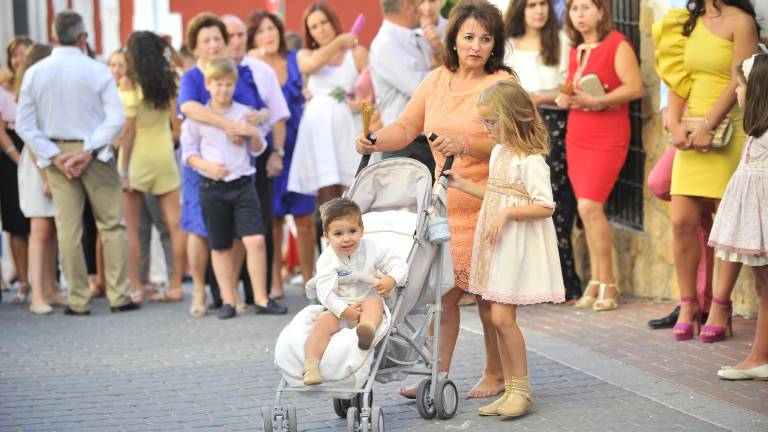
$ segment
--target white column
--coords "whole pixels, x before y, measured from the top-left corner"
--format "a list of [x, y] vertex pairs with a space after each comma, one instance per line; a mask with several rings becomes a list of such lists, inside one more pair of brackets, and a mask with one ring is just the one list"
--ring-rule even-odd
[[96, 50], [96, 41], [95, 26], [93, 6], [93, 0], [73, 0], [72, 5], [74, 11], [82, 16], [88, 36], [87, 40], [92, 50]]
[[6, 66], [6, 55], [5, 48], [10, 41], [14, 36], [14, 20], [12, 2], [10, 1], [0, 1], [0, 45], [2, 52], [0, 52], [0, 69], [4, 69]]
[[119, 0], [100, 0], [100, 17], [99, 17], [101, 28], [101, 44], [104, 58], [106, 59], [113, 52], [121, 47], [120, 32], [120, 5]]
[[41, 43], [50, 43], [48, 35], [48, 11], [46, 3], [38, 0], [27, 0], [27, 5], [29, 36], [33, 41]]
[[147, 30], [170, 35], [172, 39], [174, 47], [179, 48], [183, 41], [183, 27], [181, 14], [171, 12], [170, 4], [170, 0], [134, 0], [133, 30]]

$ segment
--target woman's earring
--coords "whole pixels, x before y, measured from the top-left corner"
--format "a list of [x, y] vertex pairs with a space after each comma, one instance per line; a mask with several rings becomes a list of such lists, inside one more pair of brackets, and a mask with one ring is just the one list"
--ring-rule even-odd
[[492, 57], [495, 53], [493, 50], [491, 53], [491, 55]]
[[456, 45], [455, 47], [454, 45], [453, 50], [456, 51], [457, 49]]

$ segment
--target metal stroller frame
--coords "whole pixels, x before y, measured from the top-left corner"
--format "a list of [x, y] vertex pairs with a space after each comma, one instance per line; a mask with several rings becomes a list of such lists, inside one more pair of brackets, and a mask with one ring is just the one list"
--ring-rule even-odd
[[[333, 398], [333, 408], [338, 417], [347, 419], [347, 432], [380, 432], [385, 430], [384, 414], [380, 406], [373, 405], [373, 385], [376, 377], [385, 374], [397, 373], [409, 375], [423, 375], [428, 377], [420, 382], [417, 392], [416, 403], [417, 410], [424, 419], [440, 418], [451, 419], [458, 409], [458, 391], [456, 385], [444, 374], [438, 373], [440, 344], [440, 322], [442, 313], [440, 281], [436, 285], [434, 303], [425, 305], [424, 320], [416, 328], [404, 318], [400, 324], [416, 334], [426, 331], [428, 326], [433, 322], [434, 334], [425, 336], [425, 343], [431, 343], [431, 350], [415, 341], [397, 325], [395, 317], [399, 316], [405, 297], [405, 287], [396, 287], [396, 297], [389, 326], [385, 335], [375, 348], [375, 356], [364, 386], [360, 389], [352, 388], [311, 386], [299, 387], [289, 387], [283, 376], [277, 388], [274, 406], [262, 406], [263, 430], [277, 432], [292, 432], [297, 430], [298, 422], [295, 406], [281, 406], [282, 395], [286, 392], [338, 394], [355, 394], [351, 399]], [[402, 335], [398, 340], [406, 342], [417, 354], [423, 365], [418, 360], [409, 365], [397, 365], [380, 369], [391, 339]], [[444, 199], [447, 181], [442, 172], [449, 170], [454, 158], [449, 156], [433, 188], [430, 210], [445, 216]], [[440, 257], [446, 244], [436, 244], [437, 274], [442, 274], [442, 261]], [[368, 154], [361, 159], [355, 180], [367, 166], [370, 158]], [[394, 161], [398, 159], [423, 166], [419, 162], [404, 158], [393, 158], [386, 161]], [[415, 240], [408, 257], [409, 264], [416, 248]], [[431, 135], [433, 141], [437, 136]]]

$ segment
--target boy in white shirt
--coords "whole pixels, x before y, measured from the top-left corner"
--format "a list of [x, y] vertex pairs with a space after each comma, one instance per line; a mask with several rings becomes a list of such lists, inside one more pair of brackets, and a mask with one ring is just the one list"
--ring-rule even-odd
[[[376, 330], [383, 320], [384, 306], [382, 298], [388, 296], [394, 287], [405, 283], [408, 270], [407, 263], [391, 251], [367, 239], [362, 239], [363, 225], [361, 210], [354, 202], [346, 198], [339, 198], [326, 203], [321, 209], [324, 235], [330, 246], [320, 256], [317, 262], [315, 280], [318, 299], [328, 310], [319, 315], [308, 338], [305, 349], [305, 363], [303, 380], [305, 385], [317, 385], [323, 382], [319, 369], [319, 363], [332, 335], [338, 332], [343, 319], [348, 323], [358, 322], [356, 330], [359, 339], [358, 348], [367, 351], [373, 343]], [[370, 277], [370, 282], [361, 282], [366, 276]]]

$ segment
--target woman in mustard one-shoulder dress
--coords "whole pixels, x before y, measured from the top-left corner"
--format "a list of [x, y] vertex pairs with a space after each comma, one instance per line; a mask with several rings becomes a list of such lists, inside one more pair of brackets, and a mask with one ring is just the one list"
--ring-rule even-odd
[[[677, 340], [692, 339], [701, 311], [696, 299], [696, 277], [700, 252], [697, 234], [702, 208], [708, 201], [718, 205], [729, 180], [738, 165], [744, 142], [743, 113], [735, 102], [735, 66], [757, 51], [758, 30], [754, 9], [749, 0], [737, 0], [728, 5], [716, 0], [695, 0], [691, 9], [672, 9], [655, 29], [657, 64], [658, 73], [670, 88], [669, 121], [671, 145], [677, 146], [671, 184], [674, 255], [681, 301], [681, 311], [673, 333]], [[733, 122], [733, 134], [726, 147], [712, 148], [713, 130], [726, 118]], [[704, 118], [696, 129], [690, 130], [680, 122], [683, 116]], [[713, 307], [710, 320], [727, 317], [727, 306]], [[720, 278], [738, 276], [727, 271], [720, 274]]]

